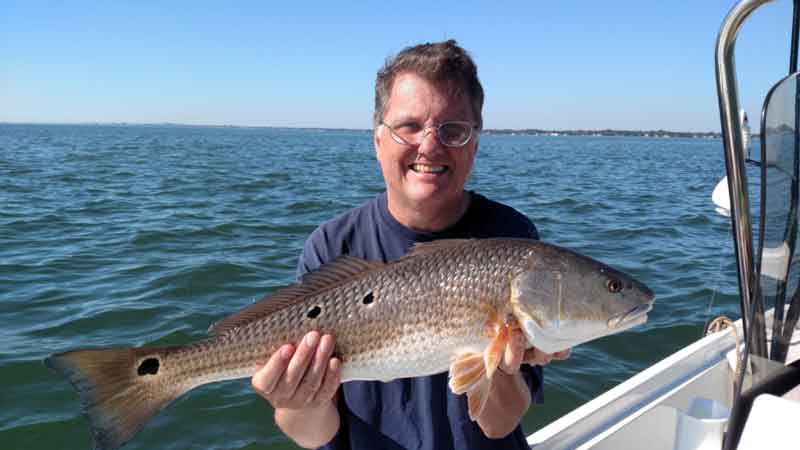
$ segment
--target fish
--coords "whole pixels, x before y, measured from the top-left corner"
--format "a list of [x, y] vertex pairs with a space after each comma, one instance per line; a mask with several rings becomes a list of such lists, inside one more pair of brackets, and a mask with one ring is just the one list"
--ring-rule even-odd
[[340, 381], [367, 380], [388, 381], [400, 378], [425, 376], [449, 371], [449, 388], [456, 394], [467, 394], [469, 414], [474, 421], [486, 405], [489, 387], [514, 330], [520, 330], [527, 340], [526, 346], [553, 353], [645, 323], [656, 298], [650, 288], [632, 277], [572, 250], [535, 240], [503, 238], [495, 239], [441, 240], [415, 245], [405, 257], [386, 264], [343, 255], [295, 282], [209, 327], [210, 338], [180, 346], [78, 349], [46, 357], [44, 364], [67, 379], [78, 392], [83, 413], [88, 419], [95, 449], [113, 450], [131, 440], [153, 416], [186, 392], [207, 383], [249, 377], [284, 344], [297, 342], [310, 330], [336, 335], [334, 354], [341, 360]]

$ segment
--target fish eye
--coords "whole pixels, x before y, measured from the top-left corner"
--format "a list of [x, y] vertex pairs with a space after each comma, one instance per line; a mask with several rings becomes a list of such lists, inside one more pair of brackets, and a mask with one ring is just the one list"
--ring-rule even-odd
[[619, 280], [613, 279], [610, 279], [606, 280], [606, 286], [609, 292], [614, 293], [619, 293], [622, 289], [622, 284]]

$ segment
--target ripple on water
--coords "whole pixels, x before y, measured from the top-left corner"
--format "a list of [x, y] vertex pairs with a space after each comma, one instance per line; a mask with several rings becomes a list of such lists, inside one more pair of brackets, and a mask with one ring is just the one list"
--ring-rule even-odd
[[621, 228], [605, 230], [599, 236], [606, 239], [614, 239], [622, 241], [632, 239], [658, 239], [675, 238], [680, 236], [680, 231], [671, 226], [644, 226], [635, 228]]

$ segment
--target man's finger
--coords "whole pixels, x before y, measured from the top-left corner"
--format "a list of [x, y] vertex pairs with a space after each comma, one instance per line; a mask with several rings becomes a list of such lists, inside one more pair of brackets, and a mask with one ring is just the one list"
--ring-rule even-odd
[[568, 348], [568, 349], [557, 352], [553, 354], [553, 359], [558, 360], [565, 360], [569, 358], [571, 354], [571, 348]]
[[501, 371], [507, 374], [514, 374], [519, 371], [519, 367], [522, 362], [525, 355], [525, 338], [521, 331], [517, 329], [512, 331], [508, 344], [506, 347], [503, 360], [501, 362]]
[[326, 334], [321, 337], [313, 362], [307, 376], [312, 376], [316, 382], [314, 392], [322, 384], [324, 375], [329, 361], [332, 357], [335, 345], [335, 340], [333, 336]]
[[286, 344], [277, 350], [270, 358], [267, 363], [256, 372], [251, 379], [251, 383], [254, 389], [262, 396], [266, 396], [272, 393], [285, 371], [294, 352], [294, 346]]
[[286, 398], [291, 398], [305, 375], [307, 369], [316, 351], [319, 341], [319, 333], [316, 331], [311, 331], [305, 335], [302, 341], [298, 344], [294, 354], [291, 359], [285, 372], [276, 389], [281, 391], [281, 397]]
[[340, 377], [341, 361], [337, 358], [330, 358], [328, 361], [324, 379], [313, 401], [316, 403], [320, 403], [324, 401], [328, 401], [333, 398], [340, 384]]
[[544, 352], [534, 347], [526, 351], [525, 354], [524, 361], [529, 364], [534, 365], [545, 365], [550, 363], [552, 359], [553, 355]]
[[325, 335], [321, 337], [312, 361], [302, 380], [297, 388], [295, 395], [295, 400], [299, 403], [307, 403], [313, 401], [316, 394], [322, 384], [325, 373], [334, 348], [334, 338], [330, 335]]

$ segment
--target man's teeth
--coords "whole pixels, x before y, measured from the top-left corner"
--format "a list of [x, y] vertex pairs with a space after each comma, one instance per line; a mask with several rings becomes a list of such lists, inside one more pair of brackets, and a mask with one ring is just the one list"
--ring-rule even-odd
[[412, 164], [411, 169], [416, 172], [427, 173], [442, 173], [446, 171], [446, 166], [437, 166], [421, 164]]

